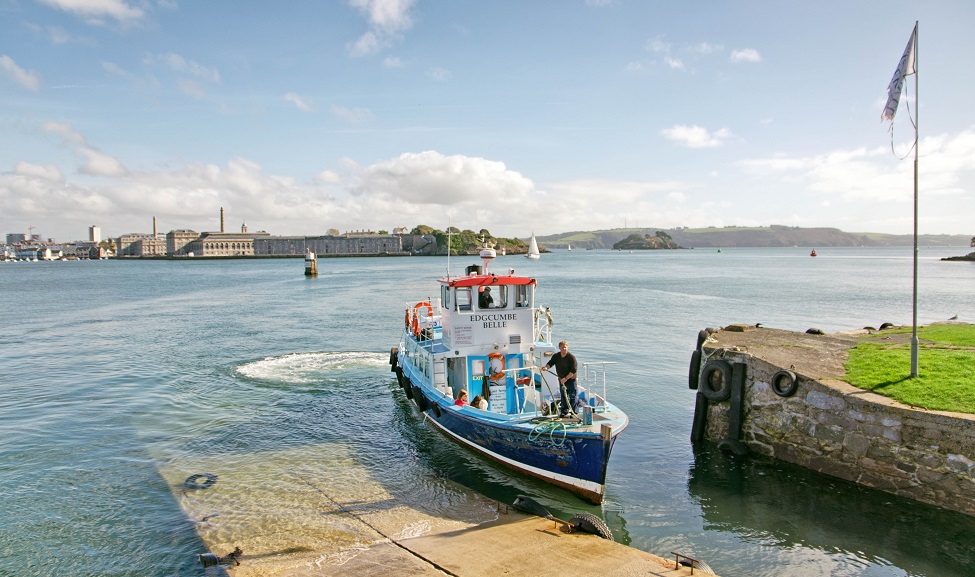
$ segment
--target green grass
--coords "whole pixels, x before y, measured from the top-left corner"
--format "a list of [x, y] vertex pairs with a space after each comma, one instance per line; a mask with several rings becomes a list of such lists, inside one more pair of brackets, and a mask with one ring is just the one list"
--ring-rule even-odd
[[975, 324], [919, 326], [918, 377], [910, 378], [910, 328], [884, 331], [884, 335], [904, 335], [897, 343], [883, 343], [873, 340], [861, 343], [850, 351], [845, 380], [856, 387], [872, 391], [909, 405], [929, 409], [975, 414]]

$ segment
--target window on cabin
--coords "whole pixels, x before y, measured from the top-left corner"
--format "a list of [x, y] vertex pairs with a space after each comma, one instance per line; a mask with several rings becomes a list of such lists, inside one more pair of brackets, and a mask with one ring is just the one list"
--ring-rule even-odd
[[441, 289], [442, 294], [441, 297], [443, 304], [444, 308], [448, 310], [452, 309], [452, 303], [450, 297], [451, 293], [450, 289], [446, 286], [442, 286]]
[[518, 285], [514, 287], [515, 289], [515, 308], [525, 308], [531, 306], [530, 299], [529, 285]]
[[464, 287], [462, 288], [457, 288], [455, 293], [457, 306], [458, 311], [472, 311], [472, 290], [468, 287]]

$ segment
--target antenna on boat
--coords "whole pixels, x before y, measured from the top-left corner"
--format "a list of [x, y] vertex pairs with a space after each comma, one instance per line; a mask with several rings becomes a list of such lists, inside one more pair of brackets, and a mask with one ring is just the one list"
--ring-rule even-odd
[[484, 274], [488, 274], [489, 263], [496, 257], [496, 252], [494, 248], [495, 244], [487, 241], [485, 235], [482, 234], [481, 241], [482, 241], [482, 245], [479, 251], [479, 255], [483, 262], [483, 269]]
[[447, 237], [448, 241], [447, 248], [447, 265], [446, 276], [448, 280], [450, 277], [449, 266], [450, 268], [450, 254], [451, 236], [452, 232], [451, 231], [450, 220], [448, 217]]

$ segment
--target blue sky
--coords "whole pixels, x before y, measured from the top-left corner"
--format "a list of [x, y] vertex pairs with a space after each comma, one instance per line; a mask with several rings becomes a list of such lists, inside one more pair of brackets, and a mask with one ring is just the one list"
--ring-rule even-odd
[[889, 83], [914, 26], [919, 21], [920, 233], [975, 234], [975, 116], [972, 112], [975, 3], [966, 0], [922, 2], [825, 0], [820, 2], [592, 0], [474, 1], [375, 0], [267, 2], [140, 0], [0, 0], [0, 233], [34, 231], [62, 241], [86, 238], [88, 225], [100, 225], [104, 236], [151, 231], [153, 215], [160, 229], [219, 230], [219, 208], [225, 207], [228, 231], [241, 226], [282, 235], [449, 225], [511, 236], [622, 227], [829, 226], [852, 232], [913, 232], [913, 126], [918, 110], [913, 76], [895, 118], [893, 140], [881, 116]]

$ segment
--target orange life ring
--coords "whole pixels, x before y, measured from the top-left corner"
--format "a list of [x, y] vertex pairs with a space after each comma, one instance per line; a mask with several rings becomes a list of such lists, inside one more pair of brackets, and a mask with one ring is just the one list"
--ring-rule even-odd
[[414, 312], [419, 313], [418, 309], [425, 307], [428, 309], [428, 314], [425, 316], [432, 317], [433, 315], [433, 308], [430, 303], [425, 301], [421, 301], [414, 305]]
[[[489, 370], [497, 372], [490, 373], [489, 380], [495, 382], [504, 380], [505, 376], [504, 370], [506, 366], [505, 357], [501, 353], [495, 352], [488, 355], [489, 363]], [[492, 361], [500, 361], [500, 370], [496, 369], [497, 363], [492, 367]]]

